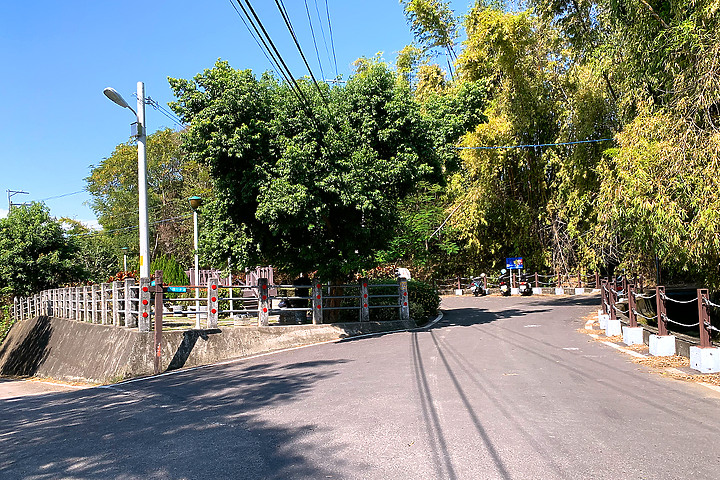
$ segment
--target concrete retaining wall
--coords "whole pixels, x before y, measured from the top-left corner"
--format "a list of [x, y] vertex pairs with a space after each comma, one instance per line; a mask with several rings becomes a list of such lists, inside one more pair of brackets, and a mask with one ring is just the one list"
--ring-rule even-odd
[[[127, 329], [43, 316], [18, 322], [14, 325], [0, 348], [0, 375], [50, 377], [62, 380], [108, 383], [131, 377], [153, 374], [153, 332], [142, 333], [134, 329]], [[202, 365], [219, 361], [364, 334], [405, 329], [414, 326], [397, 321], [317, 325], [304, 325], [261, 327], [237, 327], [213, 330], [199, 330], [163, 332], [163, 370]]]

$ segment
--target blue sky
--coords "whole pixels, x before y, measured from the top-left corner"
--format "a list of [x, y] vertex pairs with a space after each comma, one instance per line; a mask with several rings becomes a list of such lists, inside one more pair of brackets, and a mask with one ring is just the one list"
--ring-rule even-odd
[[[1, 100], [0, 123], [0, 217], [7, 211], [7, 189], [30, 192], [13, 196], [13, 203], [44, 199], [53, 216], [93, 222], [96, 218], [86, 203], [90, 197], [83, 190], [92, 165], [111, 154], [115, 146], [128, 140], [133, 114], [109, 101], [102, 92], [105, 87], [112, 86], [134, 107], [137, 81], [144, 81], [146, 94], [164, 106], [174, 99], [166, 77], [190, 78], [222, 59], [235, 68], [249, 68], [258, 74], [272, 68], [228, 0], [150, 0], [132, 3], [107, 0], [74, 0], [58, 1], [41, 0], [33, 2], [5, 2], [0, 19]], [[360, 56], [371, 56], [382, 51], [386, 60], [393, 61], [397, 51], [413, 40], [398, 0], [372, 0], [350, 1], [328, 0], [338, 72], [346, 78], [351, 73], [351, 63]], [[308, 74], [284, 25], [273, 0], [256, 0], [252, 3], [296, 78]], [[295, 30], [317, 76], [319, 72], [304, 1], [284, 0]], [[334, 70], [326, 54], [315, 10], [315, 0], [308, 0], [326, 78]], [[145, 114], [149, 133], [164, 127], [177, 127], [170, 119], [148, 106]], [[330, 40], [324, 13], [325, 0], [317, 0], [328, 44]], [[466, 13], [466, 1], [452, 2], [457, 14]]]

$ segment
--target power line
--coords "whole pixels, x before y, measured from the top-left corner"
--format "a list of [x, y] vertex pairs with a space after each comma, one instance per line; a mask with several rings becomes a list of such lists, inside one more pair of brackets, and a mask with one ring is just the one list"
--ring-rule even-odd
[[479, 150], [502, 149], [529, 148], [536, 148], [552, 146], [559, 146], [579, 144], [589, 143], [593, 143], [605, 141], [612, 141], [612, 138], [606, 138], [602, 139], [588, 140], [579, 141], [558, 143], [536, 144], [519, 145], [507, 146], [492, 146], [470, 147], [453, 147], [454, 149], [463, 150]]
[[[322, 20], [320, 14], [317, 0], [314, 0], [315, 7], [316, 13], [322, 36], [326, 54], [329, 64], [333, 65], [330, 57], [330, 53], [328, 47], [327, 39], [326, 38]], [[337, 70], [336, 75], [337, 77]]]
[[272, 60], [266, 51], [263, 47], [243, 16], [237, 8], [233, 0], [228, 0], [245, 26], [247, 30], [255, 41], [261, 51], [268, 61], [271, 67], [277, 73], [279, 77], [283, 76], [276, 67], [274, 60]]
[[79, 191], [74, 192], [53, 196], [49, 197], [38, 200], [36, 201], [40, 202], [43, 202], [60, 198], [62, 198], [75, 195], [86, 192], [86, 190], [81, 190]]
[[187, 126], [173, 113], [166, 109], [156, 101], [150, 97], [146, 97], [146, 103], [152, 106], [155, 110], [160, 112], [162, 114], [181, 127]]
[[[138, 229], [140, 227], [137, 225], [108, 230], [103, 230], [83, 233], [73, 234], [68, 236], [90, 236], [106, 234]], [[154, 225], [171, 222], [176, 222], [176, 221], [192, 217], [192, 214], [186, 214], [186, 215], [174, 217], [153, 222], [148, 223], [151, 225]]]
[[333, 37], [332, 28], [331, 24], [330, 19], [329, 9], [327, 0], [325, 0], [326, 13], [328, 22], [330, 38], [331, 42], [333, 56], [335, 69], [336, 78], [338, 78], [338, 73], [336, 56]]
[[328, 103], [323, 92], [318, 83], [306, 58], [297, 38], [284, 5], [283, 0], [275, 0], [275, 3], [279, 10], [288, 30], [290, 33], [302, 59], [310, 75], [312, 81], [326, 106], [328, 106]]
[[315, 50], [322, 78], [325, 78], [325, 76], [320, 58], [319, 51], [317, 45], [316, 38], [314, 32], [313, 25], [307, 2], [307, 0], [304, 0], [308, 20]]

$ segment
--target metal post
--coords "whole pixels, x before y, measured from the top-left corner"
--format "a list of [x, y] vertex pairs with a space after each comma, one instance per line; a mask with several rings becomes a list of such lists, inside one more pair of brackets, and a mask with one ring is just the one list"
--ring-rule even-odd
[[637, 327], [637, 318], [635, 312], [636, 307], [635, 290], [635, 285], [631, 283], [628, 287], [628, 307], [629, 327], [633, 328]]
[[322, 284], [316, 279], [313, 280], [312, 297], [313, 295], [312, 304], [312, 318], [313, 324], [323, 324], [322, 299]]
[[258, 278], [258, 326], [269, 326], [269, 313], [268, 290], [268, 283], [267, 278]]
[[145, 108], [144, 82], [137, 82], [137, 117], [139, 133], [137, 138], [138, 152], [138, 183], [139, 205], [139, 232], [140, 266], [140, 278], [149, 278], [150, 274], [149, 270], [150, 258], [148, 224], [147, 187], [146, 135]]
[[360, 281], [360, 322], [367, 322], [370, 320], [369, 315], [369, 296], [368, 279], [363, 277]]
[[155, 295], [154, 316], [154, 373], [159, 375], [162, 365], [162, 336], [163, 314], [163, 274], [162, 270], [155, 270], [155, 283], [154, 287], [151, 287]]
[[656, 309], [658, 325], [658, 335], [663, 336], [668, 335], [666, 316], [665, 286], [656, 286]]
[[[195, 291], [195, 298], [199, 299], [200, 295], [200, 291], [199, 286], [200, 282], [199, 275], [199, 262], [198, 247], [199, 243], [198, 230], [198, 213], [196, 208], [193, 212], [194, 228], [194, 248], [195, 252], [194, 257], [194, 285], [196, 286]], [[196, 305], [196, 318], [195, 329], [201, 329], [200, 318], [200, 304], [199, 300], [196, 300], [195, 307]]]
[[709, 299], [709, 294], [708, 289], [697, 289], [698, 301], [698, 310], [700, 334], [700, 348], [708, 348], [712, 347], [710, 332], [710, 320], [707, 302]]
[[219, 304], [218, 300], [219, 294], [218, 288], [219, 282], [217, 278], [209, 278], [207, 286], [207, 329], [218, 329], [218, 314]]
[[140, 291], [139, 295], [140, 301], [139, 309], [140, 315], [138, 318], [138, 327], [141, 332], [150, 332], [150, 313], [151, 309], [150, 304], [150, 278], [140, 278]]
[[402, 277], [399, 280], [399, 294], [400, 316], [400, 320], [406, 322], [410, 320], [409, 309], [408, 296], [407, 279]]

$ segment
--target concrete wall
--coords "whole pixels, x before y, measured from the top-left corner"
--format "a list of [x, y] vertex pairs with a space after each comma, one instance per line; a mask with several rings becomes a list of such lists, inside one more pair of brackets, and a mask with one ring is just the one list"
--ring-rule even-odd
[[[134, 329], [120, 328], [43, 316], [18, 322], [14, 325], [0, 348], [0, 375], [50, 377], [62, 380], [107, 383], [130, 377], [153, 374], [153, 332], [142, 333]], [[277, 350], [364, 334], [405, 329], [414, 326], [397, 321], [317, 325], [304, 325], [261, 327], [236, 327], [213, 330], [163, 332], [163, 370], [195, 366]]]

